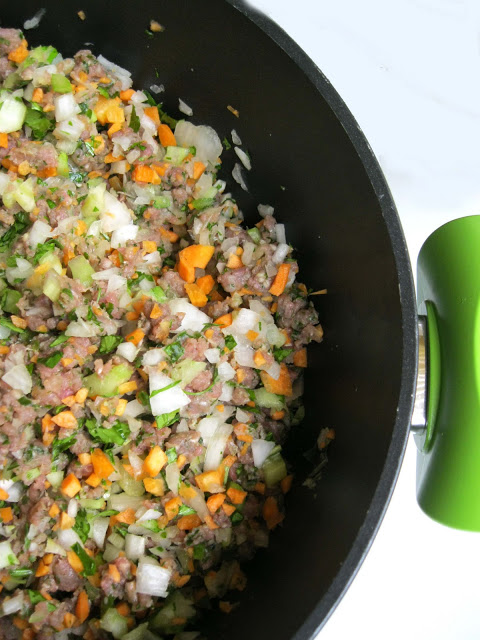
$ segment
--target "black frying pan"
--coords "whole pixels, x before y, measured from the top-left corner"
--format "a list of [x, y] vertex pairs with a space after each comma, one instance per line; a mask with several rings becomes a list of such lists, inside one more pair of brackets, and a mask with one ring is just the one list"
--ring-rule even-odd
[[[239, 2], [222, 0], [161, 2], [96, 0], [45, 2], [27, 0], [1, 4], [0, 26], [20, 27], [44, 5], [48, 9], [38, 28], [25, 33], [31, 45], [52, 44], [67, 56], [87, 46], [132, 71], [136, 87], [162, 83], [166, 88], [164, 108], [176, 118], [179, 96], [194, 109], [194, 123], [210, 123], [222, 138], [235, 128], [250, 151], [254, 168], [248, 175], [249, 192], [233, 191], [247, 218], [254, 219], [258, 202], [273, 204], [278, 219], [286, 225], [288, 239], [298, 250], [302, 280], [315, 289], [328, 288], [329, 295], [317, 300], [325, 337], [324, 343], [311, 349], [305, 391], [306, 419], [290, 438], [288, 453], [297, 470], [297, 483], [289, 496], [286, 524], [273, 535], [269, 550], [258, 554], [248, 570], [249, 582], [241, 607], [228, 616], [211, 615], [206, 622], [209, 638], [302, 639], [312, 638], [326, 620], [351, 581], [370, 546], [392, 493], [407, 439], [415, 379], [417, 334], [413, 284], [405, 242], [392, 198], [376, 160], [351, 114], [323, 75], [283, 31], [259, 13]], [[333, 425], [338, 436], [329, 454], [329, 464], [315, 492], [301, 485], [318, 461], [303, 454], [313, 448], [320, 428]], [[155, 18], [167, 28], [153, 37], [147, 34], [150, 18]], [[224, 153], [224, 178], [229, 179], [234, 159], [233, 153]], [[228, 104], [239, 110], [239, 120], [227, 108]], [[77, 10], [85, 11], [86, 21], [79, 20]]]

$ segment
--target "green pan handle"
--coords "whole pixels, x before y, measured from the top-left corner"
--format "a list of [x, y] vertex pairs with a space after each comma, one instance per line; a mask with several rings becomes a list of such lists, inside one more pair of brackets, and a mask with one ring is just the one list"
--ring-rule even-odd
[[424, 243], [418, 258], [417, 296], [419, 314], [427, 317], [427, 423], [422, 435], [416, 438], [418, 451], [417, 460], [417, 500], [423, 511], [434, 520], [455, 528], [472, 531], [480, 531], [480, 216], [471, 216], [449, 222], [434, 232]]

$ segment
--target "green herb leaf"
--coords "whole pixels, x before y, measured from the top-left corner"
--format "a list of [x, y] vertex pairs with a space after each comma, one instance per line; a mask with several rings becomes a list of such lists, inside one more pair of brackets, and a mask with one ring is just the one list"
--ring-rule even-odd
[[138, 523], [142, 526], [154, 533], [158, 533], [162, 530], [158, 524], [157, 520], [148, 520]]
[[227, 335], [225, 338], [225, 345], [231, 352], [237, 344], [237, 343], [235, 339], [232, 335]]
[[46, 600], [47, 599], [43, 597], [39, 591], [35, 591], [30, 589], [27, 589], [27, 593], [31, 603], [32, 604], [34, 605], [38, 603]]
[[274, 348], [273, 350], [273, 354], [276, 360], [280, 363], [282, 362], [292, 353], [293, 349], [291, 348]]
[[94, 575], [96, 570], [96, 566], [94, 561], [86, 552], [79, 543], [74, 543], [71, 548], [77, 555], [83, 564], [84, 570], [80, 573], [84, 576], [89, 576]]
[[0, 239], [0, 253], [6, 251], [17, 237], [24, 233], [30, 225], [30, 221], [29, 214], [23, 211], [21, 211], [15, 215], [13, 223]]
[[132, 105], [132, 111], [130, 121], [130, 126], [132, 130], [136, 133], [139, 131], [140, 127], [140, 120], [136, 113], [135, 106]]
[[160, 389], [155, 390], [150, 393], [150, 398], [154, 397], [160, 393], [170, 389], [176, 386], [180, 383], [180, 380], [177, 380], [164, 387]]
[[52, 446], [52, 460], [54, 461], [59, 458], [60, 453], [65, 451], [74, 444], [76, 443], [76, 438], [74, 434], [68, 437], [60, 440], [57, 438], [53, 441]]
[[77, 513], [75, 519], [75, 523], [72, 528], [76, 532], [84, 544], [89, 536], [90, 530], [90, 526], [87, 517], [87, 513], [85, 509], [81, 508]]
[[164, 347], [164, 350], [170, 363], [173, 364], [177, 362], [183, 355], [185, 350], [180, 341], [175, 342], [170, 344]]
[[167, 413], [156, 417], [156, 424], [157, 428], [162, 428], [167, 427], [175, 423], [179, 418], [179, 411], [172, 411], [174, 412]]
[[148, 293], [152, 296], [155, 301], [159, 303], [163, 303], [167, 300], [167, 296], [161, 286], [155, 286], [151, 289], [150, 289]]
[[30, 577], [33, 573], [33, 570], [28, 568], [18, 568], [10, 571], [9, 570], [9, 574], [12, 578], [21, 579]]
[[43, 358], [38, 358], [37, 363], [39, 363], [43, 364], [49, 368], [53, 368], [58, 364], [61, 359], [63, 355], [61, 351], [58, 351], [47, 357]]
[[55, 247], [63, 249], [63, 245], [56, 239], [52, 239], [42, 244], [38, 244], [36, 248], [33, 260], [34, 264], [38, 264], [41, 259], [48, 254], [54, 251]]
[[181, 504], [179, 508], [178, 514], [179, 516], [192, 515], [197, 513], [194, 509], [184, 504]]
[[34, 138], [41, 141], [49, 131], [53, 130], [55, 125], [53, 121], [46, 117], [43, 111], [39, 111], [34, 108], [28, 108], [25, 117], [25, 124], [31, 128]]
[[96, 442], [101, 442], [105, 444], [111, 444], [124, 445], [130, 434], [130, 430], [127, 423], [117, 421], [108, 429], [97, 425], [96, 420], [92, 418], [85, 420], [85, 426], [92, 437]]
[[197, 560], [202, 560], [204, 557], [206, 552], [206, 548], [204, 544], [200, 544], [196, 545], [193, 547], [193, 558]]
[[50, 345], [50, 348], [52, 348], [59, 345], [64, 343], [64, 342], [68, 341], [69, 337], [64, 334], [60, 334], [55, 340], [54, 339]]
[[166, 450], [166, 452], [168, 463], [171, 463], [176, 461], [177, 459], [177, 453], [175, 447], [173, 447], [171, 448]]
[[101, 338], [101, 340], [98, 352], [102, 354], [107, 354], [113, 351], [123, 341], [123, 337], [110, 335], [109, 336], [105, 336]]
[[226, 137], [223, 138], [222, 143], [224, 147], [226, 150], [230, 150], [232, 145], [230, 143]]
[[111, 97], [105, 87], [98, 87], [97, 90], [102, 96], [108, 99]]
[[15, 326], [11, 321], [4, 317], [0, 317], [0, 325], [10, 329], [15, 332], [20, 333], [25, 333], [25, 330]]

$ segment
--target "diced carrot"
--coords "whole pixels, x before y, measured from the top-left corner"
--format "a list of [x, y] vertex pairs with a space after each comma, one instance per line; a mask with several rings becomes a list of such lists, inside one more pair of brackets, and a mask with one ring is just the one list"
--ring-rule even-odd
[[128, 508], [123, 511], [111, 517], [111, 524], [121, 523], [128, 524], [132, 524], [136, 521], [135, 510], [132, 508]]
[[[104, 125], [108, 123], [120, 125], [125, 121], [125, 113], [123, 109], [120, 105], [120, 98], [108, 98], [100, 97], [95, 104], [94, 111], [100, 123]], [[116, 130], [120, 130], [121, 126], [120, 127]]]
[[11, 315], [10, 318], [11, 322], [17, 327], [22, 329], [26, 329], [27, 327], [27, 322], [25, 319], [15, 315]]
[[7, 523], [12, 521], [13, 519], [13, 512], [11, 507], [3, 507], [5, 508], [0, 508], [0, 517], [3, 523]]
[[235, 269], [243, 267], [243, 263], [240, 257], [234, 253], [229, 256], [227, 263], [227, 267], [231, 269]]
[[196, 514], [192, 514], [183, 516], [176, 522], [178, 529], [187, 531], [196, 528], [202, 524], [200, 517]]
[[225, 408], [223, 404], [219, 404], [216, 406], [216, 410], [222, 413], [223, 413]]
[[218, 318], [214, 321], [214, 324], [218, 325], [223, 328], [225, 328], [231, 325], [233, 321], [232, 315], [233, 314], [230, 313], [223, 315]]
[[93, 472], [86, 478], [85, 483], [94, 488], [100, 485], [101, 481], [101, 478], [95, 473]]
[[126, 382], [119, 385], [118, 390], [119, 394], [127, 394], [131, 393], [136, 390], [137, 390], [138, 386], [136, 380], [131, 380], [133, 381]]
[[254, 487], [254, 491], [261, 494], [262, 496], [265, 492], [265, 488], [266, 489], [265, 483], [259, 482], [258, 481]]
[[209, 514], [205, 516], [205, 522], [209, 528], [210, 529], [212, 530], [220, 528], [218, 526], [213, 519], [211, 515], [210, 516]]
[[290, 271], [290, 263], [282, 263], [279, 267], [273, 283], [269, 290], [272, 295], [280, 296], [283, 292], [287, 283]]
[[198, 180], [206, 169], [206, 165], [203, 162], [197, 161], [195, 162], [194, 163], [193, 172], [193, 176], [194, 180]]
[[218, 472], [219, 472], [222, 479], [223, 480], [225, 472], [226, 469], [231, 467], [234, 463], [236, 460], [235, 456], [231, 455], [227, 455], [222, 461], [219, 466], [218, 468]]
[[307, 367], [307, 353], [306, 348], [303, 348], [298, 351], [294, 353], [293, 360], [295, 366], [305, 368]]
[[215, 284], [215, 282], [212, 276], [210, 275], [205, 275], [205, 276], [198, 278], [196, 282], [197, 286], [202, 290], [205, 295], [208, 295], [212, 290]]
[[162, 478], [144, 478], [143, 482], [145, 487], [145, 490], [153, 495], [160, 497], [164, 495], [165, 489], [164, 482]]
[[67, 559], [71, 567], [78, 573], [82, 572], [84, 570], [84, 566], [80, 558], [79, 557], [73, 550], [69, 550], [68, 552], [67, 550]]
[[3, 148], [8, 148], [8, 134], [4, 133], [0, 133], [0, 147]]
[[144, 114], [150, 118], [155, 124], [157, 127], [161, 125], [159, 114], [157, 107], [153, 106], [149, 106], [149, 107], [144, 108]]
[[68, 406], [68, 407], [72, 407], [75, 403], [75, 396], [73, 395], [69, 395], [71, 396], [64, 397], [62, 401], [64, 402], [62, 403]]
[[180, 256], [179, 260], [178, 269], [178, 274], [185, 282], [190, 284], [195, 282], [195, 267], [186, 261]]
[[246, 376], [244, 369], [240, 368], [239, 367], [236, 371], [236, 375], [237, 381], [240, 385], [243, 382]]
[[115, 409], [115, 415], [119, 417], [121, 417], [124, 413], [126, 409], [128, 402], [127, 400], [122, 398], [123, 399], [119, 399], [117, 405]]
[[239, 504], [243, 504], [247, 496], [247, 492], [236, 488], [234, 487], [230, 487], [227, 491], [227, 495], [230, 499], [232, 503], [236, 505]]
[[122, 126], [120, 123], [115, 123], [111, 125], [108, 130], [107, 133], [110, 138], [114, 135], [113, 134], [121, 130]]
[[243, 423], [240, 423], [234, 426], [234, 432], [238, 440], [248, 443], [251, 443], [253, 439], [252, 435], [249, 434], [247, 425]]
[[194, 283], [185, 283], [185, 289], [192, 305], [196, 307], [200, 308], [206, 305], [208, 301], [207, 297], [200, 287]]
[[153, 253], [158, 250], [157, 249], [157, 243], [154, 241], [145, 240], [142, 242], [142, 246], [144, 250], [147, 254]]
[[220, 302], [224, 300], [224, 298], [220, 293], [218, 290], [215, 289], [211, 292], [210, 297], [211, 301], [217, 302], [215, 301], [220, 301]]
[[143, 339], [145, 335], [145, 334], [141, 329], [137, 328], [132, 332], [125, 337], [125, 340], [131, 342], [136, 345], [138, 345]]
[[51, 418], [52, 422], [62, 428], [69, 429], [75, 429], [78, 425], [77, 420], [72, 412], [68, 410], [65, 410], [56, 415]]
[[26, 629], [30, 626], [29, 625], [28, 621], [18, 616], [15, 616], [12, 621], [14, 626], [19, 629], [22, 630]]
[[64, 616], [63, 622], [65, 627], [66, 628], [72, 628], [77, 621], [77, 619], [75, 615], [70, 612], [66, 612]]
[[276, 380], [265, 371], [260, 371], [260, 376], [263, 384], [267, 391], [278, 395], [291, 396], [292, 394], [292, 384], [288, 369], [284, 362], [279, 366], [281, 366], [280, 374], [277, 380]]
[[75, 523], [75, 518], [70, 517], [66, 512], [62, 512], [60, 515], [60, 529], [64, 530], [72, 528]]
[[210, 496], [207, 501], [207, 507], [211, 514], [216, 512], [222, 505], [226, 498], [225, 493], [218, 493]]
[[158, 303], [155, 303], [150, 313], [150, 319], [156, 319], [162, 316], [163, 312]]
[[281, 420], [285, 415], [285, 411], [281, 410], [276, 411], [272, 412], [271, 417], [274, 420]]
[[72, 498], [81, 490], [81, 486], [79, 481], [73, 473], [71, 473], [65, 477], [61, 484], [61, 492], [66, 496]]
[[165, 513], [167, 517], [168, 521], [174, 519], [178, 514], [179, 508], [182, 503], [181, 497], [176, 496], [175, 498], [171, 498], [165, 505]]
[[222, 508], [226, 514], [226, 515], [230, 517], [235, 511], [235, 507], [232, 505], [227, 503], [223, 503], [225, 504], [222, 504]]
[[182, 498], [186, 500], [190, 500], [194, 499], [197, 495], [197, 492], [193, 486], [185, 484], [186, 483], [181, 483], [180, 486], [179, 490], [179, 494]]
[[126, 158], [122, 155], [118, 156], [114, 156], [113, 153], [108, 153], [110, 154], [105, 155], [104, 160], [105, 163], [112, 163], [123, 160]]
[[88, 389], [85, 387], [83, 387], [75, 393], [75, 402], [80, 404], [84, 403], [88, 395]]
[[265, 521], [269, 530], [273, 529], [284, 520], [284, 515], [280, 513], [276, 499], [272, 496], [267, 497], [263, 506], [262, 514]]
[[26, 46], [22, 42], [22, 44], [8, 54], [8, 60], [20, 64], [28, 57], [28, 50]]
[[54, 557], [53, 553], [48, 553], [43, 556], [43, 562], [47, 565], [48, 565], [52, 564]]
[[42, 577], [49, 574], [51, 570], [50, 567], [45, 564], [42, 559], [41, 559], [38, 565], [35, 573], [35, 577]]
[[39, 87], [38, 87], [34, 89], [32, 96], [32, 102], [40, 103], [43, 101], [44, 95], [43, 89]]
[[122, 101], [127, 102], [129, 101], [135, 92], [133, 89], [126, 89], [128, 90], [121, 91], [120, 94], [119, 94]]
[[157, 173], [151, 167], [144, 165], [137, 165], [134, 170], [132, 174], [133, 179], [137, 182], [141, 182], [155, 184], [160, 184], [161, 180]]
[[134, 321], [138, 319], [140, 314], [134, 311], [128, 311], [126, 315], [126, 319], [129, 321]]
[[154, 477], [158, 475], [163, 467], [167, 464], [168, 460], [166, 455], [160, 446], [157, 445], [152, 448], [145, 459], [143, 463], [143, 471], [151, 477]]
[[185, 261], [194, 267], [205, 269], [207, 265], [214, 253], [214, 247], [210, 245], [198, 245], [191, 245], [180, 251], [179, 254], [180, 259]]
[[259, 350], [254, 353], [253, 360], [257, 368], [259, 368], [266, 364], [266, 359], [261, 350]]
[[57, 504], [54, 503], [50, 508], [48, 512], [48, 513], [51, 518], [55, 518], [60, 512], [60, 510]]
[[115, 470], [114, 466], [107, 455], [99, 448], [95, 448], [91, 453], [91, 461], [96, 475], [103, 479], [107, 479]]
[[251, 341], [254, 342], [259, 335], [259, 333], [258, 332], [251, 330], [250, 330], [246, 333], [246, 337]]
[[170, 230], [164, 228], [164, 227], [160, 227], [160, 234], [164, 237], [168, 239], [171, 243], [173, 243], [177, 242], [179, 238], [178, 234]]
[[114, 583], [119, 583], [121, 580], [121, 575], [118, 569], [115, 564], [109, 564], [108, 567], [108, 573], [112, 579]]
[[45, 169], [39, 170], [37, 172], [37, 176], [43, 179], [50, 177], [55, 177], [57, 174], [57, 168], [55, 167], [46, 167]]
[[280, 483], [281, 489], [284, 494], [288, 493], [288, 492], [291, 488], [293, 480], [293, 475], [290, 474], [283, 478]]
[[187, 459], [185, 455], [181, 453], [176, 462], [178, 468], [181, 469], [184, 467], [187, 462]]
[[224, 491], [223, 482], [223, 477], [219, 471], [220, 470], [211, 470], [195, 476], [195, 480], [199, 488], [204, 492], [214, 493], [218, 493]]
[[168, 164], [170, 163], [159, 163], [155, 162], [151, 164], [152, 169], [162, 178], [165, 174], [170, 165]]
[[55, 424], [50, 414], [47, 413], [42, 419], [41, 423], [42, 427], [42, 431], [43, 433], [54, 430]]
[[158, 133], [160, 142], [164, 147], [171, 146], [176, 146], [177, 144], [176, 139], [172, 131], [168, 125], [164, 124], [160, 124], [158, 128]]
[[87, 594], [83, 589], [79, 594], [77, 600], [75, 608], [75, 614], [81, 625], [88, 618], [90, 610], [90, 606]]

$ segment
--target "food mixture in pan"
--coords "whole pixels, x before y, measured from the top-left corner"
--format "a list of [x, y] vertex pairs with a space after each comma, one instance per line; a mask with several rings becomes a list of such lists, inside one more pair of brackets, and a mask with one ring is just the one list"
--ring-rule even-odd
[[306, 344], [323, 336], [305, 286], [297, 282], [297, 263], [270, 206], [260, 206], [260, 222], [248, 229], [224, 181], [217, 178], [223, 146], [213, 128], [169, 118], [148, 92], [133, 89], [129, 72], [85, 50], [66, 60], [50, 45], [30, 49], [19, 30], [0, 28], [0, 638], [29, 640], [59, 637], [146, 639], [175, 636], [185, 640], [195, 638], [195, 616], [204, 609], [218, 608], [228, 614], [247, 582], [239, 563], [268, 545], [269, 535], [284, 519], [284, 500], [293, 478], [282, 456], [282, 442], [302, 418], [301, 375], [307, 364]]

